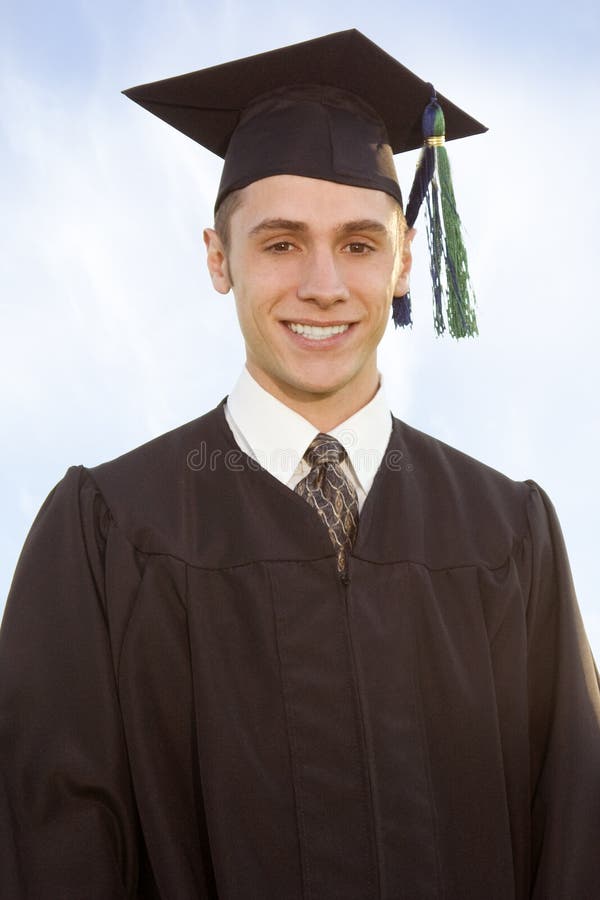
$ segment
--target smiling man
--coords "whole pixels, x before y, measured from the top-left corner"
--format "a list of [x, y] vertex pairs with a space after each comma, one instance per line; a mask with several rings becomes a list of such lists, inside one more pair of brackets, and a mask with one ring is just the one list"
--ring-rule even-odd
[[240, 192], [239, 202], [229, 222], [229, 253], [216, 230], [205, 230], [209, 270], [216, 290], [226, 294], [233, 286], [240, 325], [246, 345], [246, 370], [264, 390], [326, 433], [371, 401], [378, 389], [377, 347], [389, 322], [392, 296], [407, 294], [412, 232], [407, 234], [399, 203], [382, 191], [291, 175], [274, 175], [252, 183]]
[[[200, 418], [96, 468], [71, 467], [41, 508], [19, 561], [0, 634], [0, 867], [3, 895], [12, 900], [134, 900], [467, 900], [592, 900], [600, 895], [600, 698], [596, 671], [580, 619], [559, 526], [551, 503], [535, 482], [516, 482], [398, 420], [388, 410], [377, 366], [377, 348], [393, 309], [406, 309], [415, 205], [422, 201], [432, 149], [444, 142], [440, 130], [433, 131], [405, 213], [392, 155], [420, 144], [422, 109], [444, 109], [450, 137], [480, 133], [481, 127], [358, 33], [350, 31], [127, 91], [136, 101], [225, 158], [213, 227], [203, 233], [214, 289], [234, 293], [247, 361], [229, 397]], [[451, 329], [474, 330], [468, 304], [455, 295]], [[458, 287], [467, 283], [459, 252], [448, 264]], [[432, 213], [432, 269], [436, 272], [435, 190], [428, 200]]]

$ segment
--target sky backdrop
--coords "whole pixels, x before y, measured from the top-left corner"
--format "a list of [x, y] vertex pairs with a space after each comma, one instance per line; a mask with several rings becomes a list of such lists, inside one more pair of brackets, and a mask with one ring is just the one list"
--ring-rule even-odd
[[[0, 0], [0, 462], [0, 612], [23, 540], [42, 501], [70, 464], [96, 465], [205, 412], [229, 392], [245, 359], [231, 298], [214, 294], [205, 270], [201, 228], [210, 224], [221, 161], [121, 96], [121, 89], [354, 26], [490, 128], [487, 134], [449, 145], [460, 212], [465, 223], [481, 333], [477, 340], [436, 339], [433, 333], [423, 220], [418, 221], [413, 280], [414, 328], [402, 334], [389, 327], [379, 354], [388, 398], [395, 415], [518, 479], [533, 478], [551, 495], [563, 527], [585, 623], [596, 658], [600, 658], [600, 607], [595, 569], [598, 557], [600, 489], [598, 227], [600, 192], [598, 185], [600, 16], [596, 0], [575, 0], [571, 4], [462, 2], [417, 4], [346, 2], [261, 3], [136, 0], [121, 2]], [[401, 184], [409, 191], [417, 153], [396, 158]]]

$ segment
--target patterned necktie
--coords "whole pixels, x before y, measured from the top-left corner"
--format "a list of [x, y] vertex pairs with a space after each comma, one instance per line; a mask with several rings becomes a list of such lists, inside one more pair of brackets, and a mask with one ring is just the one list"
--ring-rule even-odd
[[347, 553], [352, 547], [356, 534], [358, 522], [358, 500], [356, 490], [341, 468], [341, 464], [346, 457], [346, 452], [341, 444], [334, 438], [320, 432], [312, 442], [304, 455], [305, 459], [311, 467], [310, 471], [295, 487], [296, 492], [315, 508], [328, 530], [330, 539], [337, 552], [337, 566], [339, 574], [345, 571]]

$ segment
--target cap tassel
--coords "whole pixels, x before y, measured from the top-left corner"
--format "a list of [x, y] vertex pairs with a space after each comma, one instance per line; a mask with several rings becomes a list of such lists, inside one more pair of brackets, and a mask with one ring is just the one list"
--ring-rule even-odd
[[[425, 142], [418, 164], [406, 211], [407, 226], [412, 229], [424, 200], [426, 204], [427, 235], [433, 291], [435, 329], [438, 335], [443, 334], [447, 326], [451, 335], [456, 338], [478, 334], [475, 310], [475, 298], [470, 281], [467, 255], [462, 236], [461, 223], [457, 210], [448, 156], [445, 146], [445, 124], [443, 112], [432, 87], [432, 97], [423, 114], [423, 131]], [[413, 324], [404, 320], [403, 310], [407, 305], [410, 311], [410, 295], [393, 298], [393, 318], [396, 325]], [[446, 302], [446, 316], [443, 307], [444, 293]]]
[[401, 327], [412, 326], [412, 314], [410, 292], [402, 296], [394, 296], [392, 304], [392, 314], [394, 323], [396, 327]]

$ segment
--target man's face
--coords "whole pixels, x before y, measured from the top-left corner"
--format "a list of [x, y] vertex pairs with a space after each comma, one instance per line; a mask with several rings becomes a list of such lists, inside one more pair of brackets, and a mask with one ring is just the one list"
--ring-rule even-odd
[[376, 349], [388, 323], [392, 296], [407, 292], [410, 240], [405, 240], [405, 254], [396, 202], [384, 192], [297, 176], [279, 175], [254, 182], [243, 190], [241, 203], [230, 219], [230, 249], [226, 256], [218, 237], [212, 229], [205, 232], [209, 269], [216, 289], [225, 294], [232, 286], [247, 353], [247, 366], [256, 381], [290, 406], [340, 394], [367, 402], [377, 387]]

